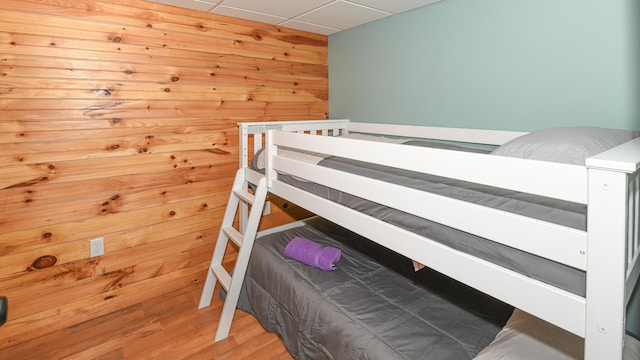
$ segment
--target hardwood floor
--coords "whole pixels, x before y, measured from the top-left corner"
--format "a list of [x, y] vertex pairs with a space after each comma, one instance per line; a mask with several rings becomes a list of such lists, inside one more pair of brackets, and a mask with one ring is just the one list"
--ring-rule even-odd
[[201, 283], [186, 289], [138, 303], [102, 317], [1, 350], [0, 359], [98, 359], [102, 360], [123, 359], [246, 359], [287, 360], [292, 358], [286, 350], [280, 338], [271, 333], [267, 333], [253, 316], [240, 310], [236, 311], [229, 338], [217, 343], [213, 341], [219, 315], [223, 305], [216, 290], [211, 306], [201, 310], [197, 309], [201, 288]]

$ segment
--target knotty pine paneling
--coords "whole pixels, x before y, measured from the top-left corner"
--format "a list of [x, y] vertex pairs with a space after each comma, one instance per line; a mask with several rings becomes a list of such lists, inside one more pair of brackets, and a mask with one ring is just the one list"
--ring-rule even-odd
[[[201, 288], [237, 164], [238, 148], [237, 122], [327, 118], [327, 40], [325, 36], [136, 0], [2, 0], [0, 10], [0, 295], [9, 296], [9, 320], [0, 330], [0, 349], [108, 314], [129, 305], [184, 288]], [[105, 238], [105, 256], [89, 259], [89, 240], [100, 236]], [[282, 221], [289, 216], [276, 211], [271, 222]]]

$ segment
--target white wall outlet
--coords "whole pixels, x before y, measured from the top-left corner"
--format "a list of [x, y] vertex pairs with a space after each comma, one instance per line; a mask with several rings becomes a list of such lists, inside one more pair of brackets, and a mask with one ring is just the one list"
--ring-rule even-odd
[[104, 255], [104, 240], [101, 236], [100, 238], [97, 238], [90, 241], [90, 256], [91, 258]]

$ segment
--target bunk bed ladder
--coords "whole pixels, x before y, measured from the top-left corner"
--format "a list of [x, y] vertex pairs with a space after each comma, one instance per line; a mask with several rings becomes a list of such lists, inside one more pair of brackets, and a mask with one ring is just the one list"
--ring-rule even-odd
[[[232, 189], [214, 250], [211, 262], [200, 300], [199, 309], [209, 306], [211, 302], [217, 281], [221, 284], [222, 288], [227, 292], [215, 337], [215, 342], [222, 340], [228, 336], [252, 249], [267, 194], [266, 180], [263, 176], [258, 181], [253, 194], [248, 191], [248, 183], [244, 169], [240, 169], [236, 174]], [[239, 250], [233, 270], [230, 275], [222, 264], [229, 238], [237, 245]], [[239, 208], [244, 204], [249, 205], [250, 209], [246, 224], [241, 218], [240, 227], [245, 229], [241, 232], [234, 227], [234, 221]]]

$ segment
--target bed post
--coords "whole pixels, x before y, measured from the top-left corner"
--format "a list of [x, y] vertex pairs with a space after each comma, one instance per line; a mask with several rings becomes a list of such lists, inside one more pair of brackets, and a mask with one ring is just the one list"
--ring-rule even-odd
[[[249, 157], [249, 125], [246, 123], [238, 123], [239, 129], [239, 169], [246, 169], [248, 167]], [[245, 228], [249, 214], [249, 206], [245, 203], [241, 203], [239, 213], [239, 227], [243, 232]], [[247, 190], [248, 186], [249, 185], [245, 184], [243, 190]]]
[[621, 359], [624, 338], [626, 266], [626, 225], [627, 173], [590, 168], [588, 179], [588, 239], [586, 301], [585, 360], [608, 359]]
[[586, 299], [585, 359], [589, 360], [622, 358], [625, 333], [626, 305], [637, 279], [638, 265], [638, 205], [638, 189], [636, 184], [638, 180], [640, 167], [640, 137], [625, 144], [587, 159], [586, 164], [588, 168], [588, 239]]

